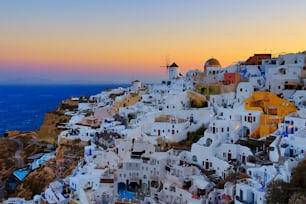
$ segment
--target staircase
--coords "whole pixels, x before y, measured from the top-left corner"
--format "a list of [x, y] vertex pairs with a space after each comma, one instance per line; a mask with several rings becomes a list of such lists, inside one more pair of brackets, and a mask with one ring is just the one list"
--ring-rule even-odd
[[280, 145], [281, 142], [283, 137], [281, 136], [280, 135], [278, 141], [276, 145], [278, 153], [278, 165], [283, 165], [284, 163], [284, 159], [282, 155], [281, 156]]

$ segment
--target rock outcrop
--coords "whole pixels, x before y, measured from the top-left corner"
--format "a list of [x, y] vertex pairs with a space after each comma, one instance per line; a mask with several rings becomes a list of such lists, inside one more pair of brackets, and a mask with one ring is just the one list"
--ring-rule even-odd
[[57, 140], [59, 133], [64, 130], [60, 128], [61, 124], [67, 123], [70, 119], [71, 117], [64, 114], [68, 111], [72, 111], [77, 109], [78, 105], [78, 101], [74, 101], [70, 99], [67, 99], [60, 104], [57, 109], [51, 112], [45, 114], [44, 122], [43, 123], [40, 128], [41, 129], [37, 131], [38, 138], [49, 143], [54, 144], [52, 143], [57, 143]]
[[31, 199], [35, 194], [39, 194], [45, 190], [49, 185], [52, 182], [56, 179], [64, 178], [71, 174], [73, 170], [77, 165], [78, 161], [83, 157], [84, 153], [84, 146], [88, 144], [79, 140], [62, 140], [57, 149], [56, 155], [55, 159], [51, 159], [43, 164], [37, 169], [36, 169], [29, 174], [23, 182], [19, 185], [15, 191], [12, 196], [17, 197], [21, 197], [27, 199]]

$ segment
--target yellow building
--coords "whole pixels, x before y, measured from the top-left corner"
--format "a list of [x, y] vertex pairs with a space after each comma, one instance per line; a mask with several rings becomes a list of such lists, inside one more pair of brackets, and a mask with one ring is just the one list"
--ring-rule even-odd
[[115, 102], [112, 108], [112, 110], [116, 112], [117, 113], [119, 112], [119, 108], [121, 107], [125, 107], [130, 106], [135, 104], [139, 101], [141, 100], [141, 96], [140, 96], [136, 94], [135, 95], [133, 94], [129, 94], [131, 95], [123, 96], [122, 99]]
[[250, 110], [261, 111], [262, 113], [260, 117], [260, 124], [258, 130], [253, 133], [250, 137], [257, 138], [261, 138], [270, 134], [276, 130], [279, 122], [280, 123], [284, 121], [284, 117], [290, 113], [297, 111], [295, 104], [284, 99], [280, 98], [274, 94], [269, 92], [254, 92], [252, 96], [245, 101], [245, 109]]

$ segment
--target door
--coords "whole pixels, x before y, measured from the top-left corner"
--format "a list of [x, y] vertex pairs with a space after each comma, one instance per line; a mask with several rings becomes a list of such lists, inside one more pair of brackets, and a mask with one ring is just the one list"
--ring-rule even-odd
[[207, 160], [205, 163], [205, 169], [209, 169], [209, 162]]
[[231, 161], [231, 158], [232, 156], [230, 152], [228, 154], [228, 161]]

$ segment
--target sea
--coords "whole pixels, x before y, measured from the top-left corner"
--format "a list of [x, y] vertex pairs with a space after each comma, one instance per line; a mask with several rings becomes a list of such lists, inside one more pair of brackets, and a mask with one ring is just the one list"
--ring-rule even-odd
[[94, 95], [100, 93], [104, 90], [111, 88], [124, 87], [128, 87], [128, 84], [117, 84], [83, 85], [77, 85], [72, 85], [0, 85], [0, 136], [4, 135], [5, 131], [18, 130], [23, 132], [35, 130], [38, 130], [42, 124], [46, 113], [55, 110], [62, 100], [72, 97], [87, 96]]

